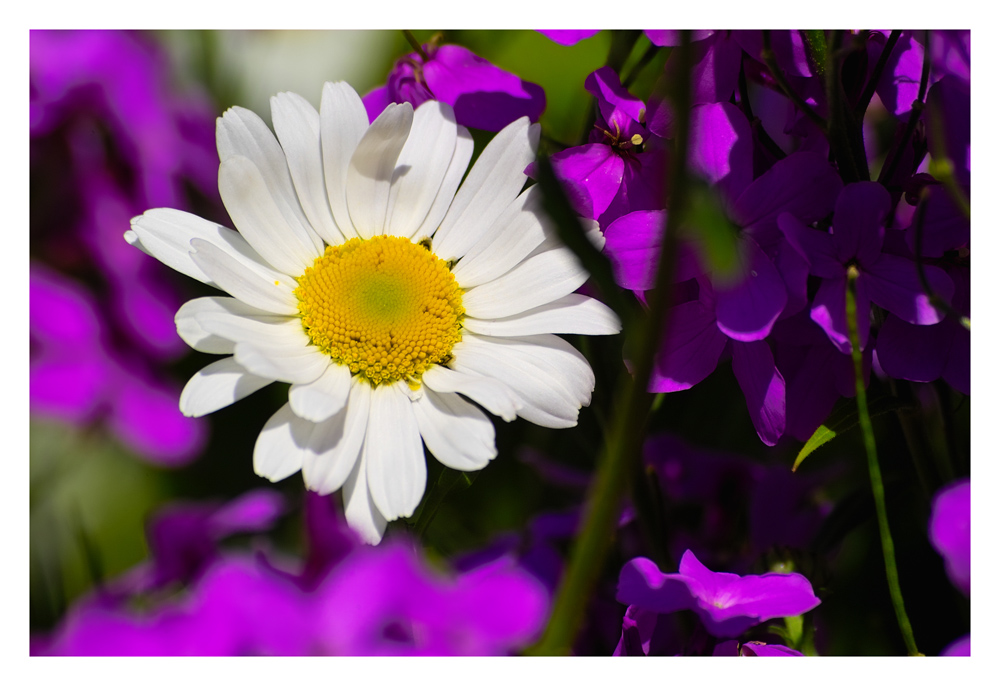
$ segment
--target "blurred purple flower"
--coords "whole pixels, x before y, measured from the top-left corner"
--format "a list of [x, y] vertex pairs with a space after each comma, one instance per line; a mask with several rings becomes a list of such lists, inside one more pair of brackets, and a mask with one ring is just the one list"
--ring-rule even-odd
[[[167, 271], [122, 244], [121, 236], [131, 217], [148, 206], [184, 206], [187, 192], [195, 189], [208, 199], [215, 199], [214, 118], [208, 101], [198, 93], [179, 95], [169, 89], [168, 61], [142, 33], [111, 31], [30, 31], [30, 107], [32, 210], [31, 216], [32, 410], [78, 424], [102, 419], [133, 452], [162, 465], [179, 465], [194, 458], [205, 442], [207, 423], [183, 417], [176, 406], [177, 393], [163, 371], [150, 363], [173, 361], [187, 349], [176, 334], [173, 315], [182, 300]], [[65, 336], [53, 329], [51, 307], [76, 309], [75, 321], [88, 322]], [[83, 284], [59, 279], [57, 269], [95, 286], [102, 298], [91, 298]]]
[[617, 598], [622, 603], [661, 613], [669, 613], [688, 609], [696, 612], [710, 634], [719, 637], [735, 637], [756, 624], [777, 617], [797, 616], [814, 608], [820, 603], [807, 579], [796, 573], [788, 574], [740, 575], [710, 571], [700, 563], [691, 551], [685, 551], [678, 574], [663, 574], [654, 562], [645, 558], [636, 558], [625, 564], [620, 575]]
[[502, 655], [535, 639], [546, 619], [548, 600], [547, 594], [540, 584], [502, 559], [465, 573], [452, 580], [429, 570], [417, 557], [409, 543], [395, 542], [375, 548], [366, 548], [347, 559], [317, 592], [319, 596], [312, 608], [317, 624], [316, 640], [322, 654], [350, 655]]
[[953, 584], [967, 596], [971, 593], [971, 483], [968, 478], [943, 487], [934, 497], [929, 525], [929, 537], [932, 544], [945, 560], [945, 564], [948, 575]]
[[415, 108], [428, 100], [438, 100], [454, 107], [456, 121], [463, 126], [490, 131], [499, 131], [508, 124], [525, 115], [533, 122], [537, 121], [546, 105], [544, 90], [539, 86], [501, 69], [461, 46], [425, 44], [422, 48], [428, 59], [415, 52], [398, 59], [388, 76], [386, 85], [369, 92], [363, 99], [370, 121], [374, 121], [389, 103], [409, 102]]
[[[306, 519], [310, 553], [303, 565], [283, 558], [277, 565], [259, 552], [253, 560], [241, 554], [219, 552], [218, 539], [234, 533], [258, 531], [271, 525], [282, 509], [281, 497], [271, 491], [254, 491], [224, 506], [175, 505], [161, 513], [148, 530], [153, 558], [73, 605], [54, 633], [32, 638], [32, 654], [77, 655], [489, 655], [510, 653], [536, 638], [547, 617], [549, 595], [538, 581], [503, 557], [449, 577], [429, 568], [408, 540], [396, 540], [375, 549], [361, 544], [328, 498], [308, 496]], [[163, 594], [175, 581], [185, 585], [185, 591], [168, 596]], [[284, 571], [299, 565], [301, 574]]]
[[957, 639], [950, 644], [942, 651], [941, 656], [971, 656], [971, 638], [969, 634], [965, 636]]
[[591, 37], [599, 33], [599, 30], [537, 30], [542, 34], [554, 42], [566, 46], [571, 46], [581, 41]]
[[108, 334], [92, 300], [84, 287], [34, 261], [30, 267], [30, 330], [31, 352], [29, 366], [31, 410], [37, 415], [56, 419], [80, 426], [101, 421], [129, 448], [152, 462], [166, 466], [177, 466], [187, 463], [199, 453], [207, 439], [206, 422], [182, 416], [176, 402], [178, 389], [152, 378], [132, 356], [113, 354], [106, 347]]

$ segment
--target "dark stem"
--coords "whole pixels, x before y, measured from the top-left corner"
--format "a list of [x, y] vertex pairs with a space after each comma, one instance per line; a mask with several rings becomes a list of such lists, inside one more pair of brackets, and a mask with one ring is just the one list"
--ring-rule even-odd
[[901, 34], [901, 30], [892, 30], [890, 35], [873, 69], [872, 74], [863, 91], [854, 109], [854, 114], [859, 119], [863, 117], [874, 94], [885, 66]]
[[660, 50], [660, 46], [651, 44], [646, 50], [632, 69], [626, 78], [622, 82], [623, 87], [628, 88], [635, 80], [641, 72], [653, 59]]
[[770, 30], [763, 30], [763, 37], [764, 46], [761, 52], [760, 58], [769, 69], [773, 78], [786, 95], [805, 115], [825, 132], [827, 128], [827, 122], [792, 89], [777, 63], [775, 55], [770, 45]]
[[930, 47], [927, 36], [930, 32], [925, 32], [925, 46], [919, 90], [917, 99], [913, 102], [902, 138], [897, 146], [893, 149], [891, 157], [884, 166], [878, 177], [878, 182], [885, 185], [890, 181], [903, 156], [903, 152], [908, 144], [916, 128], [917, 123], [925, 107], [925, 99], [929, 77], [930, 65]]
[[428, 59], [428, 56], [421, 45], [414, 36], [410, 30], [401, 30], [406, 39], [425, 63]]

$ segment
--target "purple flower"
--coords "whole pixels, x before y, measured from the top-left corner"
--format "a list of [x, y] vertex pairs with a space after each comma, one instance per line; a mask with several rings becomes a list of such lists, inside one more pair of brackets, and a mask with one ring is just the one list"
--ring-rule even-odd
[[419, 560], [408, 543], [398, 542], [374, 548], [365, 548], [348, 558], [318, 591], [318, 598], [311, 611], [316, 614], [318, 647], [323, 654], [358, 655], [488, 655], [505, 654], [537, 637], [546, 617], [549, 596], [539, 583], [504, 560], [467, 572], [452, 580], [431, 571]]
[[150, 461], [166, 466], [179, 466], [192, 460], [205, 444], [207, 437], [205, 421], [182, 416], [176, 402], [177, 390], [152, 378], [135, 357], [111, 353], [106, 347], [107, 331], [90, 294], [80, 285], [37, 263], [32, 263], [30, 269], [30, 327], [31, 353], [29, 366], [31, 410], [38, 416], [49, 417], [81, 426], [102, 420], [126, 446]]
[[740, 656], [744, 657], [757, 656], [804, 656], [800, 652], [779, 644], [768, 644], [758, 641], [750, 641], [742, 643], [732, 640], [719, 643], [714, 649], [713, 656]]
[[935, 495], [929, 525], [929, 538], [935, 549], [944, 557], [947, 573], [953, 584], [967, 596], [971, 593], [971, 483], [969, 479], [964, 479], [943, 488]]
[[389, 103], [409, 102], [415, 108], [427, 100], [438, 100], [454, 107], [456, 121], [461, 125], [489, 131], [498, 131], [523, 116], [528, 116], [532, 122], [537, 121], [546, 105], [544, 90], [539, 86], [501, 69], [461, 46], [425, 44], [422, 48], [427, 56], [426, 60], [415, 52], [400, 58], [389, 73], [386, 85], [367, 94], [363, 99], [370, 121], [374, 121]]
[[[547, 617], [549, 595], [539, 582], [504, 557], [449, 577], [430, 568], [408, 540], [397, 540], [377, 548], [362, 545], [327, 498], [316, 497], [306, 506], [310, 553], [303, 566], [282, 556], [273, 561], [259, 553], [253, 558], [217, 550], [218, 538], [241, 531], [256, 531], [269, 526], [282, 507], [275, 492], [254, 491], [225, 506], [177, 506], [160, 515], [149, 531], [154, 558], [74, 604], [53, 634], [32, 637], [32, 654], [75, 655], [484, 655], [509, 654], [535, 640]], [[166, 596], [161, 591], [176, 581], [186, 585], [183, 591]], [[299, 566], [300, 575], [285, 570]], [[327, 530], [316, 530], [321, 519]]]
[[[860, 274], [857, 280], [857, 311], [860, 348], [864, 349], [868, 339], [870, 302], [874, 303], [913, 324], [928, 325], [941, 321], [943, 315], [932, 306], [919, 281], [916, 265], [912, 261], [883, 250], [885, 220], [891, 208], [890, 196], [883, 186], [873, 182], [860, 182], [846, 186], [838, 197], [830, 233], [809, 228], [803, 222], [786, 213], [778, 217], [778, 226], [793, 247], [809, 264], [809, 271], [822, 279], [811, 309], [811, 318], [823, 328], [832, 343], [843, 353], [850, 353], [851, 345], [848, 335], [845, 306], [848, 268], [855, 267]], [[928, 265], [925, 272], [933, 290], [950, 301], [953, 291], [952, 282], [941, 269]]]
[[645, 558], [635, 558], [624, 566], [620, 575], [617, 598], [622, 603], [661, 613], [669, 613], [689, 609], [696, 612], [710, 634], [719, 637], [735, 637], [756, 624], [777, 617], [797, 616], [814, 608], [820, 603], [807, 579], [799, 574], [740, 575], [711, 571], [704, 567], [690, 551], [685, 551], [678, 574], [663, 574], [653, 561]]
[[[585, 89], [596, 98], [599, 113], [587, 144], [566, 149], [551, 156], [554, 173], [560, 179], [576, 209], [582, 216], [598, 220], [604, 228], [617, 218], [631, 211], [659, 209], [663, 206], [664, 151], [659, 149], [646, 150], [653, 143], [645, 124], [645, 104], [623, 87], [616, 72], [611, 67], [602, 67], [589, 75], [585, 81]], [[532, 165], [526, 172], [532, 174]]]

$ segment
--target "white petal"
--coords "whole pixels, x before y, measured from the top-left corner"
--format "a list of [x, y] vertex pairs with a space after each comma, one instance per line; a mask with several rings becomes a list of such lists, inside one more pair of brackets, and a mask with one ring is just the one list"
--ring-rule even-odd
[[268, 348], [283, 349], [292, 352], [301, 350], [310, 345], [309, 339], [302, 327], [300, 318], [294, 317], [278, 317], [272, 315], [273, 319], [263, 320], [221, 309], [206, 309], [194, 315], [196, 323], [205, 332], [237, 343], [246, 342]]
[[209, 313], [225, 313], [273, 323], [287, 319], [287, 317], [272, 314], [248, 305], [234, 298], [224, 297], [202, 297], [184, 303], [175, 315], [175, 322], [179, 336], [193, 349], [203, 352], [217, 354], [232, 354], [234, 342], [205, 330], [197, 320], [197, 316]]
[[315, 440], [310, 445], [303, 462], [303, 477], [307, 488], [325, 495], [340, 489], [351, 472], [357, 466], [365, 439], [370, 410], [371, 388], [369, 384], [351, 379], [349, 395], [346, 408], [321, 424], [322, 435], [314, 436]]
[[369, 491], [366, 472], [367, 450], [366, 445], [362, 450], [361, 454], [344, 485], [345, 518], [350, 526], [366, 543], [374, 545], [380, 542], [384, 533], [387, 522], [375, 505]]
[[209, 242], [231, 254], [235, 258], [264, 270], [273, 271], [260, 257], [238, 232], [184, 211], [166, 208], [150, 209], [131, 220], [131, 230], [125, 233], [126, 240], [131, 244], [135, 245], [173, 269], [210, 285], [217, 285], [191, 258], [191, 240], [197, 238]]
[[294, 93], [287, 92], [271, 97], [272, 120], [277, 137], [284, 152], [295, 190], [302, 208], [313, 229], [328, 243], [335, 245], [342, 243], [344, 239], [335, 222], [329, 206], [324, 176], [320, 127], [320, 115], [306, 99]]
[[421, 435], [429, 451], [443, 464], [453, 469], [468, 471], [481, 469], [497, 455], [494, 425], [483, 412], [454, 393], [439, 394], [425, 387], [425, 392], [412, 405]]
[[410, 131], [413, 115], [412, 106], [408, 103], [389, 105], [367, 130], [355, 150], [347, 171], [347, 203], [352, 224], [361, 237], [368, 238], [384, 232], [391, 182], [398, 157]]
[[[293, 186], [284, 151], [261, 118], [250, 110], [239, 107], [231, 107], [217, 120], [216, 135], [220, 161], [220, 191], [231, 216], [232, 211], [221, 186], [221, 170], [231, 158], [240, 157], [247, 158], [261, 176], [266, 195], [302, 244], [310, 247], [315, 255], [322, 250], [322, 241], [309, 224], [303, 213]], [[237, 227], [246, 235], [238, 220], [233, 217]], [[249, 242], [256, 246], [253, 237], [246, 236]]]
[[599, 301], [576, 293], [572, 293], [552, 302], [513, 316], [504, 318], [483, 320], [470, 317], [463, 319], [462, 326], [470, 332], [492, 336], [524, 336], [543, 333], [566, 334], [611, 335], [618, 333], [621, 329], [621, 323], [615, 312]]
[[272, 313], [284, 315], [293, 315], [298, 314], [297, 300], [292, 291], [298, 286], [295, 281], [284, 275], [256, 264], [240, 259], [231, 252], [205, 240], [197, 238], [191, 240], [191, 260], [221, 288], [248, 305]]
[[316, 380], [332, 362], [330, 358], [313, 346], [298, 349], [276, 348], [245, 342], [238, 342], [234, 349], [235, 359], [245, 368], [256, 375], [288, 383], [309, 383]]
[[307, 443], [315, 425], [294, 415], [288, 402], [266, 422], [257, 439], [254, 449], [253, 460], [255, 473], [274, 482], [288, 477], [301, 469]]
[[258, 167], [248, 158], [236, 155], [229, 158], [221, 163], [219, 171], [219, 190], [224, 203], [234, 223], [244, 237], [264, 259], [276, 269], [291, 276], [299, 276], [323, 252], [323, 245], [318, 236], [312, 241], [313, 233], [299, 208], [298, 215], [283, 211]]
[[320, 110], [322, 151], [325, 182], [332, 214], [339, 229], [347, 239], [357, 235], [350, 218], [346, 198], [347, 172], [352, 157], [369, 124], [365, 107], [357, 93], [345, 82], [328, 83], [324, 85]]
[[541, 194], [536, 185], [527, 189], [509, 206], [484, 235], [457, 264], [453, 270], [457, 281], [466, 289], [488, 282], [502, 275], [517, 265], [545, 240], [548, 220], [541, 208]]
[[415, 110], [409, 135], [399, 155], [391, 184], [385, 234], [411, 238], [421, 226], [439, 192], [454, 154], [457, 134], [454, 112], [449, 105], [436, 101], [427, 101]]
[[474, 149], [474, 142], [467, 128], [463, 126], [458, 126], [455, 149], [439, 191], [421, 226], [410, 236], [420, 238], [433, 236], [440, 225], [450, 206], [461, 181], [465, 174]]
[[574, 291], [587, 280], [588, 274], [570, 250], [564, 248], [545, 252], [529, 258], [510, 271], [494, 280], [470, 289], [463, 295], [462, 303], [468, 315], [481, 319], [493, 319], [514, 315], [556, 300]]
[[299, 416], [314, 422], [323, 422], [342, 410], [347, 399], [351, 386], [351, 375], [348, 367], [340, 364], [331, 364], [319, 378], [308, 384], [295, 384], [290, 388], [289, 399], [293, 410]]
[[372, 400], [365, 445], [367, 464], [368, 489], [377, 508], [387, 520], [410, 516], [420, 501], [426, 485], [426, 466], [421, 438], [410, 399], [394, 384], [377, 386], [372, 393]]
[[521, 404], [517, 397], [506, 385], [494, 379], [485, 377], [479, 374], [456, 370], [440, 366], [433, 366], [421, 376], [422, 384], [440, 393], [456, 392], [464, 395], [479, 404], [493, 414], [509, 422], [514, 420]]
[[185, 386], [180, 397], [180, 409], [185, 416], [200, 417], [225, 407], [272, 383], [271, 379], [256, 376], [246, 371], [230, 356], [212, 363], [201, 370], [192, 377]]
[[537, 125], [530, 126], [527, 117], [522, 117], [499, 132], [483, 151], [460, 188], [448, 212], [435, 236], [434, 252], [445, 260], [460, 258], [478, 241], [521, 191], [527, 179], [523, 172], [526, 166], [534, 160], [540, 131]]
[[562, 339], [549, 334], [514, 338], [494, 338], [467, 333], [453, 349], [454, 359], [451, 363], [454, 369], [476, 373], [502, 381], [520, 400], [523, 406], [518, 410], [518, 415], [541, 426], [561, 428], [575, 426], [580, 407], [589, 403], [594, 384], [594, 375], [585, 358]]

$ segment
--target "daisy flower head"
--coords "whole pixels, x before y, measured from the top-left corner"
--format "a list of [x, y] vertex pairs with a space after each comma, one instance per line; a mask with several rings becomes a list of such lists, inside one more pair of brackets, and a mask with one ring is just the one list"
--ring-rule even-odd
[[306, 487], [323, 495], [342, 489], [347, 520], [366, 542], [378, 543], [389, 520], [412, 515], [426, 488], [424, 447], [445, 466], [466, 471], [481, 469], [496, 455], [494, 426], [480, 407], [511, 422], [517, 415], [545, 427], [572, 427], [594, 391], [594, 375], [584, 356], [555, 334], [614, 334], [621, 328], [616, 315], [602, 303], [574, 292], [589, 277], [572, 253], [557, 240], [542, 211], [537, 187], [525, 189], [524, 168], [534, 159], [540, 129], [523, 117], [498, 132], [466, 175], [474, 145], [468, 130], [456, 124], [452, 107], [440, 102], [391, 104], [370, 126], [361, 97], [346, 83], [326, 83], [319, 113], [301, 96], [284, 92], [270, 99], [275, 135], [255, 113], [234, 106], [217, 121], [220, 196], [238, 232], [176, 209], [152, 209], [133, 219], [126, 240], [178, 271], [225, 291], [229, 296], [200, 298], [185, 303], [175, 316], [179, 335], [195, 350], [226, 356], [199, 371], [183, 389], [179, 403], [185, 415], [201, 416], [227, 406], [276, 380], [290, 384], [289, 401], [263, 426], [253, 453], [254, 470], [274, 482], [301, 470]]

